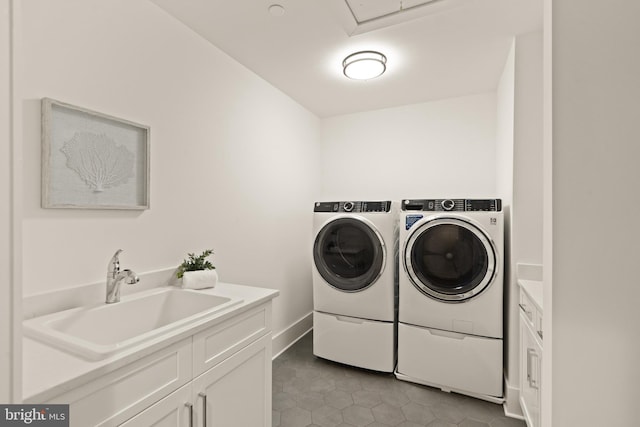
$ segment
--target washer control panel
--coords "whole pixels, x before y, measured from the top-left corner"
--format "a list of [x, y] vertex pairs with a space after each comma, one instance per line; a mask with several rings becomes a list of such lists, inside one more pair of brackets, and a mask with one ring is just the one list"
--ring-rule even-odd
[[502, 211], [501, 199], [417, 199], [415, 200], [403, 200], [401, 207], [403, 211], [452, 211], [456, 212], [473, 211]]
[[314, 206], [314, 212], [327, 212], [332, 213], [336, 212], [357, 213], [373, 213], [377, 212], [386, 213], [391, 211], [391, 201], [341, 201], [339, 202], [316, 202]]

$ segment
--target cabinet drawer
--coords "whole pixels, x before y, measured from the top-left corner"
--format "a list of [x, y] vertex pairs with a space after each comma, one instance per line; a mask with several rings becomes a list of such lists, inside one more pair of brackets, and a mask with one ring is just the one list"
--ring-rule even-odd
[[218, 325], [214, 326], [193, 336], [193, 364], [194, 376], [199, 375], [257, 339], [271, 331], [271, 301]]
[[191, 384], [187, 384], [137, 415], [120, 425], [120, 427], [186, 427], [190, 425], [190, 419], [193, 415], [190, 416], [190, 411], [193, 411], [193, 407], [189, 408], [188, 404], [191, 404], [192, 390]]
[[190, 381], [192, 377], [191, 366], [192, 355], [191, 350], [191, 339], [189, 338], [114, 371], [86, 385], [52, 399], [49, 403], [66, 403], [70, 405], [70, 427], [103, 426], [116, 426]]

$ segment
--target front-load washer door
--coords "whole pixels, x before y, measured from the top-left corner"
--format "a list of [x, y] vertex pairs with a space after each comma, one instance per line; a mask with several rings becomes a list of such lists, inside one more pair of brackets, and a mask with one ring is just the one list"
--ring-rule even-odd
[[481, 230], [471, 223], [461, 219], [441, 217], [418, 223], [408, 238], [404, 254], [404, 267], [414, 286], [428, 297], [447, 302], [464, 302], [478, 295], [492, 283], [496, 272], [496, 252], [493, 244]]
[[315, 265], [322, 278], [331, 286], [341, 291], [350, 292], [362, 291], [372, 285], [382, 274], [385, 265], [386, 249], [383, 239], [371, 222], [364, 218], [356, 216], [346, 216], [335, 218], [323, 226], [316, 236], [313, 253]]

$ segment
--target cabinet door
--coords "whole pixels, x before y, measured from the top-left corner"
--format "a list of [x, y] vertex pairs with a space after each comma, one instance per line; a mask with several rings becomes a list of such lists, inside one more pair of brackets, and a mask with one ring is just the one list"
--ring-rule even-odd
[[192, 396], [192, 391], [191, 384], [187, 384], [171, 394], [132, 418], [121, 425], [121, 427], [191, 427], [191, 417], [193, 417]]
[[220, 363], [194, 380], [193, 385], [193, 395], [196, 411], [196, 417], [195, 426], [216, 427], [271, 427], [271, 333], [261, 338]]
[[533, 331], [524, 315], [521, 312], [520, 327], [520, 377], [521, 387], [520, 398], [522, 410], [529, 427], [540, 427], [540, 397], [542, 354], [542, 348], [537, 340]]

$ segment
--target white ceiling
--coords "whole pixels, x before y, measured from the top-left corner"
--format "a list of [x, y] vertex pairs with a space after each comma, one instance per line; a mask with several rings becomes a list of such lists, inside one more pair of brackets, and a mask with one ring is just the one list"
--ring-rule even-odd
[[[151, 0], [242, 64], [319, 116], [323, 117], [390, 107], [495, 90], [504, 65], [513, 36], [542, 29], [542, 0], [232, 0], [224, 2], [217, 0]], [[387, 72], [379, 78], [365, 82], [349, 80], [342, 74], [341, 63], [345, 56], [359, 50], [378, 50], [387, 56]], [[283, 5], [285, 12], [282, 16], [271, 15], [268, 7], [274, 4]]]

